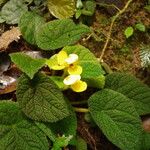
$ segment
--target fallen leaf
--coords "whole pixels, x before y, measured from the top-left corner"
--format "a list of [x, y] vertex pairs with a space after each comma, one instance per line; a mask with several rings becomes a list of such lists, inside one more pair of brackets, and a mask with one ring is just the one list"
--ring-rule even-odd
[[11, 43], [14, 41], [18, 41], [20, 39], [21, 33], [18, 27], [13, 27], [12, 29], [3, 33], [0, 38], [0, 50], [5, 50], [9, 45]]
[[16, 90], [16, 79], [12, 77], [4, 75], [0, 76], [0, 95], [12, 92]]

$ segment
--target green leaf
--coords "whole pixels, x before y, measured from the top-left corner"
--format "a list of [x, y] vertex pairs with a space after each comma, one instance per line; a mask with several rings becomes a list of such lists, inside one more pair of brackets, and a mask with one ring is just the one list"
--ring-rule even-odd
[[142, 145], [141, 150], [150, 150], [150, 133], [146, 132], [143, 132], [142, 138], [143, 137], [142, 141]]
[[33, 2], [33, 0], [23, 0], [28, 3], [29, 3], [29, 4]]
[[39, 29], [36, 35], [36, 38], [37, 44], [41, 49], [46, 50], [54, 50], [63, 47], [67, 45], [69, 45], [73, 44], [79, 40], [83, 34], [90, 32], [90, 30], [87, 26], [83, 25], [76, 25], [72, 20], [68, 19], [63, 19], [61, 20], [57, 20], [51, 21], [47, 23], [40, 28]]
[[135, 25], [135, 28], [140, 31], [143, 32], [145, 32], [146, 29], [144, 24], [140, 23], [139, 23]]
[[127, 38], [128, 38], [133, 35], [134, 30], [133, 27], [129, 26], [131, 27], [127, 27], [124, 32], [124, 33], [126, 37]]
[[25, 73], [32, 79], [33, 78], [35, 73], [38, 72], [39, 69], [41, 68], [45, 65], [45, 61], [47, 60], [43, 59], [36, 59], [32, 58], [29, 56], [23, 53], [21, 53], [17, 52], [19, 53], [14, 53], [10, 54], [11, 58], [12, 61]]
[[69, 18], [73, 16], [75, 12], [75, 0], [48, 0], [48, 6], [49, 10], [54, 17], [55, 15], [55, 17], [60, 19]]
[[133, 105], [128, 98], [123, 95], [119, 93], [109, 89], [106, 89], [101, 91], [97, 92], [90, 97], [89, 102], [89, 107], [91, 114], [97, 125], [101, 128], [103, 132], [110, 141], [117, 146], [122, 150], [136, 150], [137, 145], [139, 144], [139, 141], [141, 137], [142, 132], [141, 123], [140, 119]]
[[76, 12], [75, 17], [77, 20], [82, 14], [82, 12], [79, 8]]
[[150, 88], [142, 83], [137, 79], [134, 77], [133, 76], [121, 73], [115, 73], [108, 75], [106, 78], [106, 88], [109, 88], [123, 94], [124, 95], [129, 98], [134, 105], [140, 116], [141, 115], [142, 115], [150, 113]]
[[28, 10], [28, 8], [24, 1], [25, 0], [12, 0], [8, 1], [2, 8], [1, 13], [2, 18], [6, 21], [7, 24], [16, 24], [18, 23], [20, 18], [22, 14]]
[[35, 123], [39, 129], [43, 131], [45, 134], [45, 136], [46, 134], [48, 138], [53, 142], [55, 142], [56, 136], [56, 134], [55, 136], [49, 127], [46, 127], [48, 126], [44, 123], [40, 122], [35, 122]]
[[47, 139], [45, 135], [32, 121], [27, 119], [22, 113], [20, 110], [20, 109], [16, 103], [9, 101], [1, 101], [0, 104], [0, 147], [1, 150], [44, 150], [48, 150], [49, 148]]
[[60, 90], [64, 90], [68, 88], [68, 86], [63, 83], [64, 78], [59, 76], [50, 76], [51, 80], [53, 80], [55, 84], [59, 87]]
[[[58, 136], [59, 135], [63, 135], [67, 136], [71, 135], [71, 136], [75, 137], [77, 128], [77, 120], [76, 115], [73, 109], [73, 108], [67, 100], [70, 115], [67, 117], [61, 120], [54, 123], [36, 123], [37, 126], [49, 137], [51, 141], [55, 142], [57, 140]], [[74, 141], [72, 140], [70, 142], [72, 145]]]
[[17, 98], [19, 105], [24, 113], [30, 118], [37, 121], [54, 122], [55, 122], [64, 118], [68, 116], [69, 114], [68, 108], [63, 96], [63, 95], [58, 88], [58, 86], [47, 76], [43, 74], [39, 73], [38, 75], [37, 73], [31, 81], [26, 75], [22, 75], [19, 80], [17, 88]]
[[91, 78], [93, 77], [86, 79], [84, 80], [87, 82], [88, 86], [98, 88], [103, 88], [105, 84], [105, 76], [104, 75], [100, 75], [96, 77]]
[[146, 12], [150, 12], [150, 4], [148, 6], [147, 4], [144, 8], [148, 11]]
[[35, 13], [31, 12], [27, 12], [23, 14], [20, 19], [19, 26], [24, 39], [29, 43], [32, 44], [36, 44], [35, 36], [36, 32], [39, 27], [40, 26], [45, 23], [44, 18], [40, 16]]
[[87, 144], [85, 140], [78, 136], [77, 139], [77, 141], [76, 150], [87, 150], [88, 148], [87, 149]]
[[6, 2], [8, 0], [0, 0], [0, 6]]
[[[92, 79], [89, 81], [91, 82], [91, 80], [98, 77], [104, 74], [104, 72], [96, 57], [89, 51], [90, 50], [80, 45], [75, 45], [77, 46], [67, 46], [62, 49], [63, 50], [65, 51], [69, 54], [74, 53], [78, 55], [79, 57], [79, 65], [81, 65], [83, 69], [82, 75], [81, 73], [82, 78], [88, 79]], [[103, 83], [103, 80], [102, 81]]]
[[66, 147], [69, 143], [69, 142], [72, 138], [72, 136], [71, 135], [67, 136], [67, 137], [63, 135], [63, 136], [57, 138], [55, 142], [54, 141], [53, 146], [51, 150], [60, 150], [64, 147]]
[[43, 1], [43, 3], [48, 0], [34, 0], [34, 4], [37, 6], [41, 6], [40, 5]]
[[[59, 121], [55, 123], [52, 123], [48, 124], [49, 127], [54, 135], [57, 137], [57, 135], [61, 135], [70, 136], [68, 135], [74, 136], [76, 135], [77, 125], [77, 120], [75, 112], [74, 112], [72, 107], [69, 103], [69, 106], [70, 116], [67, 117], [62, 120]], [[61, 129], [60, 127], [61, 125]]]
[[2, 16], [0, 11], [0, 23], [6, 22], [5, 21]]
[[96, 6], [96, 2], [93, 0], [87, 0], [85, 3], [85, 5], [83, 9], [82, 10], [82, 14], [89, 16], [92, 16], [94, 14]]
[[81, 9], [83, 6], [82, 0], [77, 0], [76, 4], [76, 8], [79, 9]]

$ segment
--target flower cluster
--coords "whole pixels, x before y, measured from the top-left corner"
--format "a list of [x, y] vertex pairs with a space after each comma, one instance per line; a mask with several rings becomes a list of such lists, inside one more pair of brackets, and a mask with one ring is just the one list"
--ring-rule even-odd
[[86, 82], [82, 81], [81, 78], [82, 68], [79, 64], [78, 66], [78, 61], [79, 59], [77, 54], [69, 54], [69, 55], [64, 51], [63, 50], [61, 51], [57, 54], [55, 54], [52, 58], [54, 63], [51, 64], [51, 69], [56, 70], [62, 70], [64, 69], [65, 73], [66, 71], [68, 76], [63, 80], [64, 85], [70, 86], [71, 89], [76, 92], [82, 92], [86, 90], [87, 89], [87, 85]]

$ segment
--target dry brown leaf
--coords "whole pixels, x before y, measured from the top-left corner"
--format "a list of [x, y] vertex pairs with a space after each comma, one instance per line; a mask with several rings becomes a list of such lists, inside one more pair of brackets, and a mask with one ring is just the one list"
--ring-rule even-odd
[[18, 27], [13, 27], [12, 29], [3, 33], [0, 38], [0, 50], [5, 50], [9, 45], [11, 43], [14, 41], [18, 41], [20, 39], [21, 33]]

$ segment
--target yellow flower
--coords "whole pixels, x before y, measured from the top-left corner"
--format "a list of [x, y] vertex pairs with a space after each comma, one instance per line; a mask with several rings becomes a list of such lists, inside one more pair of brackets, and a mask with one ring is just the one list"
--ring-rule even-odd
[[47, 59], [47, 64], [51, 69], [56, 70], [60, 70], [67, 69], [68, 73], [71, 75], [71, 74], [74, 75], [72, 74], [76, 75], [80, 75], [82, 72], [82, 67], [78, 65], [78, 59], [79, 59], [77, 54], [69, 54], [69, 57], [65, 51], [61, 51], [57, 54], [56, 54], [53, 56], [48, 60]]
[[66, 77], [63, 81], [65, 85], [69, 85], [72, 90], [76, 92], [82, 92], [86, 90], [87, 89], [87, 85], [86, 82], [80, 80], [81, 78], [81, 76], [79, 75], [70, 75]]
[[60, 51], [59, 53], [54, 55], [49, 59], [46, 61], [48, 62], [46, 62], [49, 67], [54, 70], [61, 70], [65, 68], [66, 68], [67, 63], [66, 65], [65, 60], [68, 56], [66, 52], [64, 51]]
[[86, 90], [87, 88], [87, 83], [83, 81], [81, 81], [81, 76], [80, 76], [82, 72], [82, 68], [78, 63], [79, 58], [77, 54], [73, 54], [73, 53], [68, 55], [65, 51], [60, 51], [59, 53], [54, 55], [48, 60], [47, 59], [47, 64], [51, 69], [56, 70], [63, 70], [63, 69], [67, 71], [67, 74], [64, 75], [68, 75], [63, 81], [64, 84], [70, 87], [73, 91], [78, 92], [82, 92]]

